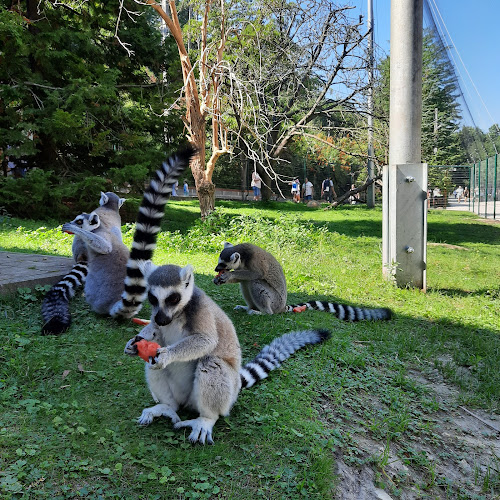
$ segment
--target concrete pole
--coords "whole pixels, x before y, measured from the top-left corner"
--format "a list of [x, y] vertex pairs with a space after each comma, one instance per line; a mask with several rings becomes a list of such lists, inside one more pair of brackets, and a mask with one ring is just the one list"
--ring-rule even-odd
[[426, 242], [427, 232], [426, 221], [427, 169], [425, 164], [421, 164], [422, 71], [423, 0], [391, 0], [390, 84], [390, 104], [389, 165], [384, 167], [383, 194], [384, 199], [383, 212], [383, 253], [384, 273], [388, 278], [395, 279], [397, 285], [402, 287], [409, 286], [426, 289]]
[[[368, 97], [368, 162], [367, 169], [368, 179], [373, 179], [374, 175], [374, 168], [373, 129], [373, 113], [374, 69], [374, 31], [373, 8], [373, 0], [368, 0], [368, 29], [369, 33], [368, 44], [369, 80]], [[371, 184], [367, 189], [367, 207], [372, 209], [375, 205], [375, 185]]]

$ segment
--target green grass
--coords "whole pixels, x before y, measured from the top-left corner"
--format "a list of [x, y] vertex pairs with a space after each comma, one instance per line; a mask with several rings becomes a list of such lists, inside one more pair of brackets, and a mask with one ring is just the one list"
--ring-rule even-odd
[[[230, 416], [219, 421], [214, 428], [215, 446], [191, 446], [185, 432], [174, 431], [166, 419], [139, 429], [134, 420], [152, 401], [144, 381], [142, 360], [123, 356], [124, 343], [140, 329], [131, 324], [94, 316], [80, 295], [72, 301], [73, 326], [61, 337], [40, 337], [40, 305], [44, 290], [25, 290], [0, 302], [0, 494], [7, 498], [284, 498], [333, 498], [336, 486], [335, 463], [340, 458], [351, 467], [371, 466], [380, 474], [380, 484], [384, 484], [389, 446], [398, 445], [403, 459], [418, 471], [420, 480], [409, 476], [387, 486], [396, 497], [404, 488], [422, 492], [422, 498], [472, 498], [473, 486], [455, 483], [436, 469], [435, 463], [416, 449], [415, 442], [428, 442], [442, 449], [436, 422], [439, 415], [456, 410], [459, 405], [498, 411], [500, 399], [500, 226], [485, 223], [466, 213], [433, 211], [429, 214], [428, 241], [441, 244], [428, 246], [428, 292], [396, 288], [381, 277], [381, 211], [349, 206], [333, 211], [311, 210], [299, 205], [272, 203], [256, 209], [254, 205], [225, 201], [205, 225], [199, 223], [196, 202], [170, 202], [155, 262], [195, 265], [197, 284], [219, 303], [236, 324], [246, 361], [277, 335], [299, 328], [328, 327], [334, 334], [326, 344], [300, 351], [264, 382], [241, 394]], [[237, 286], [215, 287], [212, 283], [218, 253], [224, 241], [251, 241], [271, 251], [284, 266], [289, 289], [289, 303], [314, 298], [359, 305], [391, 307], [396, 317], [388, 322], [343, 323], [322, 312], [255, 317], [233, 311], [234, 304], [243, 303]], [[61, 232], [58, 223], [3, 218], [0, 222], [0, 250], [70, 256], [72, 237]], [[438, 371], [461, 390], [455, 399], [443, 402], [412, 379], [411, 372], [428, 373]], [[484, 499], [499, 495], [498, 461], [491, 469], [474, 471]], [[359, 443], [364, 435], [381, 444], [381, 453], [369, 454]], [[133, 224], [122, 227], [126, 243], [131, 243]], [[147, 306], [140, 317], [147, 317]]]

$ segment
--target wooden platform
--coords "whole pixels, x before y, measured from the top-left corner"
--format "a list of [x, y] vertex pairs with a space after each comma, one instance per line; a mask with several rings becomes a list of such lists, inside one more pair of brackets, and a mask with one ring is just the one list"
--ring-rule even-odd
[[64, 257], [6, 252], [0, 252], [0, 295], [5, 295], [14, 292], [21, 287], [33, 287], [38, 284], [54, 284], [62, 278], [73, 266], [73, 259]]

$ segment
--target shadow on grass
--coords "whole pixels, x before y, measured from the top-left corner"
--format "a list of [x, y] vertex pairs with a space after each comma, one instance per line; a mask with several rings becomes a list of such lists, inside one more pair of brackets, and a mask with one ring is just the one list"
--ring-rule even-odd
[[469, 291], [460, 289], [434, 288], [430, 287], [426, 290], [429, 292], [433, 292], [450, 297], [455, 297], [478, 296], [488, 296], [494, 298], [500, 298], [500, 287], [487, 289], [489, 288], [478, 289], [480, 290]]
[[[469, 224], [463, 223], [454, 223], [452, 219], [446, 222], [428, 222], [428, 240], [435, 242], [459, 245], [469, 243], [500, 244], [500, 226], [496, 227], [491, 225], [473, 223]], [[477, 222], [472, 219], [471, 222]]]

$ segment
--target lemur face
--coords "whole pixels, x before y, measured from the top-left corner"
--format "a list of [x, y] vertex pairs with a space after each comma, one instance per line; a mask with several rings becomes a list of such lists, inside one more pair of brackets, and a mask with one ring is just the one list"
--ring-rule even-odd
[[171, 323], [182, 312], [192, 296], [194, 284], [194, 278], [192, 266], [189, 265], [184, 268], [169, 265], [157, 267], [148, 278], [148, 298], [152, 308], [152, 320], [159, 326], [165, 326]]
[[93, 231], [97, 229], [100, 225], [100, 217], [95, 213], [93, 212], [89, 214], [83, 213], [77, 216], [71, 223], [76, 225], [88, 231]]
[[235, 270], [239, 268], [241, 263], [241, 255], [237, 252], [233, 252], [229, 249], [225, 249], [221, 253], [219, 257], [218, 263], [215, 269], [215, 272], [222, 272], [226, 271]]

